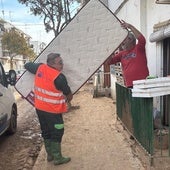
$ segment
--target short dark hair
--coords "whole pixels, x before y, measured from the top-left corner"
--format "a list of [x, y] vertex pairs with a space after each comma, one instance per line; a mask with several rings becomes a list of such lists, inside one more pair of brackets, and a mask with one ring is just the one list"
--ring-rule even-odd
[[60, 57], [60, 54], [58, 53], [51, 53], [47, 55], [47, 64], [49, 64], [50, 65], [55, 63], [55, 59], [58, 57]]

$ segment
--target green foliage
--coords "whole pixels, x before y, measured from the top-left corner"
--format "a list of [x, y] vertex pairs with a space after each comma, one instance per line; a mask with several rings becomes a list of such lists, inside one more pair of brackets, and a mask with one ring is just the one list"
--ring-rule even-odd
[[32, 14], [36, 16], [40, 16], [43, 19], [46, 32], [53, 31], [55, 36], [57, 36], [59, 32], [63, 29], [65, 25], [67, 25], [70, 21], [72, 17], [71, 14], [71, 8], [73, 3], [76, 2], [78, 3], [81, 0], [18, 0], [19, 3], [24, 4], [28, 7], [29, 7]]
[[2, 49], [6, 51], [9, 55], [11, 62], [11, 66], [12, 68], [12, 63], [13, 57], [17, 56], [18, 55], [22, 55], [24, 59], [25, 58], [31, 58], [35, 57], [35, 53], [33, 51], [29, 46], [29, 45], [23, 35], [18, 33], [15, 29], [11, 29], [10, 31], [4, 33], [2, 37]]

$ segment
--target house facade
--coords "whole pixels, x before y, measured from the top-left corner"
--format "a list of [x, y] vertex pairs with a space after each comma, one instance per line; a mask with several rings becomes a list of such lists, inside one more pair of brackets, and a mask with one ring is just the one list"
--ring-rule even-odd
[[[108, 0], [108, 8], [120, 19], [132, 24], [139, 30], [142, 32], [146, 39], [146, 50], [149, 72], [151, 76], [162, 77], [166, 77], [170, 75], [170, 0]], [[168, 140], [170, 132], [170, 123], [169, 119], [170, 109], [169, 105], [170, 101], [170, 95], [160, 96], [155, 97], [151, 98], [133, 98], [131, 94], [131, 90], [127, 88], [123, 88], [118, 85], [115, 91], [115, 76], [111, 74], [111, 89], [113, 97], [117, 96], [117, 110], [118, 116], [123, 122], [127, 128], [135, 137], [148, 152], [151, 155], [157, 156], [155, 150], [156, 147], [155, 142], [159, 143], [159, 149], [161, 149], [161, 154], [158, 156], [162, 156], [162, 152], [165, 148], [164, 147], [164, 142], [170, 152], [170, 141]], [[158, 129], [162, 136], [157, 136], [154, 124], [155, 122], [155, 109], [159, 116], [159, 125]], [[167, 131], [165, 136], [163, 130]], [[113, 93], [116, 91], [117, 94]]]
[[37, 56], [43, 51], [46, 46], [46, 43], [38, 41], [30, 41], [30, 43], [33, 47], [33, 49], [35, 53]]
[[[6, 21], [1, 19], [0, 24], [1, 22], [0, 38], [1, 39], [2, 37], [4, 32], [13, 29], [16, 31], [25, 38], [28, 44], [30, 43], [30, 41], [31, 37], [27, 34], [26, 34], [22, 31], [18, 29], [13, 25], [10, 23]], [[7, 50], [2, 49], [2, 44], [0, 40], [0, 58], [1, 62], [3, 65], [5, 70], [9, 70], [10, 68], [10, 59], [9, 54]], [[24, 69], [23, 68], [23, 66], [26, 61], [26, 59], [24, 59], [22, 55], [18, 55], [14, 57], [13, 62], [13, 69], [18, 70]]]
[[[33, 50], [36, 55], [37, 55], [45, 48], [46, 44], [42, 42], [36, 41], [31, 41], [31, 36], [25, 33], [21, 30], [15, 27], [15, 26], [8, 22], [2, 19], [0, 19], [0, 60], [3, 65], [5, 70], [9, 70], [10, 68], [10, 61], [9, 52], [6, 50], [2, 49], [2, 45], [1, 40], [2, 37], [4, 32], [13, 29], [25, 38], [26, 41], [30, 46]], [[21, 55], [18, 55], [13, 58], [13, 69], [17, 70], [15, 71], [23, 70], [24, 68], [24, 63], [30, 58], [26, 58]]]
[[[133, 25], [143, 33], [146, 39], [146, 50], [150, 75], [158, 76], [165, 76], [169, 74], [170, 74], [170, 72], [165, 73], [164, 67], [166, 67], [162, 64], [164, 63], [164, 45], [168, 42], [164, 42], [170, 38], [170, 1], [158, 0], [160, 1], [150, 0], [151, 1], [143, 0], [108, 0], [108, 6], [113, 13], [121, 20], [121, 19], [130, 23]], [[164, 35], [160, 35], [164, 33], [165, 28], [167, 33]], [[115, 8], [115, 4], [119, 4], [119, 6]], [[160, 3], [163, 2], [165, 3]]]
[[[139, 30], [142, 32], [146, 39], [146, 49], [147, 59], [149, 70], [151, 76], [161, 77], [165, 77], [170, 75], [170, 1], [168, 0], [131, 0], [108, 0], [108, 8], [120, 19], [132, 24]], [[161, 102], [159, 97], [154, 100], [154, 107], [157, 107], [158, 110], [160, 110], [160, 102], [165, 103], [164, 108], [170, 101], [165, 97]], [[113, 92], [115, 91], [114, 86], [115, 80], [114, 76], [111, 76], [111, 87]], [[163, 111], [165, 112], [165, 107]]]

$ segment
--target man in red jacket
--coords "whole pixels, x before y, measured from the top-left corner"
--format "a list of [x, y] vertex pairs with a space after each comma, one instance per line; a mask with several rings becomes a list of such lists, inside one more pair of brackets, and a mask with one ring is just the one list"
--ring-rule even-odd
[[[133, 85], [133, 81], [136, 80], [144, 79], [149, 75], [149, 71], [147, 65], [147, 61], [145, 49], [146, 40], [145, 39], [141, 32], [139, 31], [132, 25], [123, 21], [121, 23], [121, 27], [129, 30], [129, 34], [125, 41], [121, 44], [122, 51], [115, 55], [112, 55], [107, 61], [108, 65], [115, 64], [118, 62], [121, 62], [124, 80], [125, 82], [125, 86], [129, 88], [131, 88]], [[137, 45], [136, 43], [136, 39], [138, 40]]]

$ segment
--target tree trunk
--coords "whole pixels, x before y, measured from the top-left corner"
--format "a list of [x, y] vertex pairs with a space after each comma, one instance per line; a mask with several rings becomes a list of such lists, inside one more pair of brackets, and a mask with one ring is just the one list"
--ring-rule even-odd
[[13, 57], [10, 57], [10, 69], [13, 69]]

